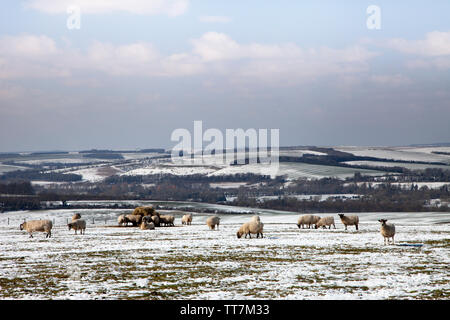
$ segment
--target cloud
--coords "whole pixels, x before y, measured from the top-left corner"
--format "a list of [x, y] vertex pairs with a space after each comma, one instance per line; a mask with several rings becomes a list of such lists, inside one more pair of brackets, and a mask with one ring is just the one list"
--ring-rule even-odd
[[118, 12], [125, 12], [133, 14], [148, 15], [165, 14], [169, 16], [178, 16], [183, 14], [187, 11], [189, 4], [189, 0], [129, 0], [125, 1], [119, 0], [111, 0], [107, 1], [103, 0], [60, 0], [56, 1], [52, 0], [27, 0], [24, 4], [25, 7], [37, 10], [44, 13], [51, 14], [67, 14], [67, 8], [71, 6], [76, 6], [80, 7], [82, 14], [102, 14]]
[[370, 77], [371, 81], [377, 84], [383, 85], [394, 86], [400, 86], [409, 85], [413, 83], [413, 81], [409, 78], [400, 74], [396, 74], [394, 75], [375, 75]]
[[369, 67], [368, 63], [376, 54], [359, 45], [338, 49], [324, 47], [316, 48], [302, 48], [293, 43], [273, 44], [249, 43], [240, 43], [223, 33], [209, 32], [196, 39], [191, 40], [191, 50], [167, 55], [162, 53], [150, 43], [140, 42], [122, 45], [115, 45], [98, 41], [93, 43], [84, 51], [72, 48], [68, 45], [59, 45], [52, 39], [46, 36], [24, 35], [0, 38], [0, 65], [4, 69], [0, 77], [6, 78], [69, 77], [73, 76], [78, 72], [97, 72], [113, 76], [178, 77], [201, 75], [223, 76], [231, 81], [249, 81], [285, 84], [313, 80], [319, 77], [334, 74], [352, 74], [366, 71]]
[[387, 42], [387, 46], [393, 49], [403, 53], [422, 56], [433, 57], [446, 56], [450, 55], [450, 32], [443, 32], [436, 31], [425, 34], [425, 39], [421, 40], [392, 39]]
[[231, 22], [232, 19], [230, 17], [224, 16], [200, 16], [199, 19], [200, 22], [209, 23], [227, 23]]

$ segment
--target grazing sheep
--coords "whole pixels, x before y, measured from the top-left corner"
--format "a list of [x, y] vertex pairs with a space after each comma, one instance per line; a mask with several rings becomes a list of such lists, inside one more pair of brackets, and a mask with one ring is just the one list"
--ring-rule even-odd
[[263, 227], [264, 225], [260, 220], [259, 216], [256, 216], [252, 217], [251, 221], [245, 223], [241, 226], [237, 232], [237, 238], [241, 238], [245, 233], [245, 237], [246, 239], [248, 235], [251, 239], [251, 234], [256, 234], [258, 239], [261, 234], [261, 238], [263, 238]]
[[395, 244], [394, 240], [395, 230], [395, 225], [391, 223], [385, 223], [388, 221], [385, 219], [379, 219], [381, 220], [377, 220], [381, 223], [381, 227], [380, 232], [381, 234], [384, 238], [384, 243], [386, 246], [386, 240], [389, 245], [390, 240], [388, 239], [392, 238], [392, 244]]
[[326, 228], [327, 225], [331, 230], [331, 225], [333, 225], [334, 229], [336, 229], [334, 219], [334, 217], [330, 216], [326, 217], [321, 218], [316, 224], [315, 227], [317, 229], [320, 227]]
[[120, 226], [125, 225], [127, 225], [127, 221], [128, 223], [127, 219], [126, 219], [124, 214], [123, 214], [119, 216], [118, 219], [118, 223]]
[[206, 223], [211, 230], [214, 230], [215, 228], [215, 226], [217, 226], [217, 230], [219, 229], [220, 219], [220, 217], [216, 216], [210, 216], [206, 221]]
[[163, 224], [166, 226], [174, 226], [174, 221], [175, 217], [171, 215], [160, 215], [159, 219], [160, 221], [160, 225]]
[[24, 230], [24, 229], [30, 234], [30, 238], [33, 238], [32, 233], [33, 232], [46, 232], [46, 237], [50, 238], [51, 236], [52, 222], [51, 220], [31, 220], [20, 224], [20, 230]]
[[319, 216], [311, 215], [302, 215], [304, 216], [300, 216], [297, 223], [298, 228], [302, 228], [303, 230], [303, 225], [308, 225], [308, 229], [310, 229], [311, 225], [315, 225], [320, 219], [320, 217]]
[[142, 220], [142, 216], [140, 215], [134, 215], [130, 214], [125, 216], [126, 222], [126, 224], [127, 226], [130, 221], [134, 227], [135, 225], [135, 227], [141, 224]]
[[182, 220], [182, 224], [191, 225], [192, 221], [192, 214], [187, 214], [183, 216], [181, 222]]
[[85, 220], [79, 219], [74, 221], [73, 221], [69, 223], [68, 222], [68, 226], [69, 232], [72, 228], [73, 229], [75, 230], [75, 234], [77, 234], [77, 230], [80, 230], [80, 234], [85, 234], [86, 224]]
[[160, 225], [160, 217], [156, 215], [152, 216], [151, 215], [151, 219], [153, 223], [154, 223], [156, 227], [159, 227]]
[[151, 230], [155, 229], [155, 224], [152, 222], [147, 222], [143, 221], [140, 226], [140, 229], [143, 230]]
[[359, 218], [358, 216], [354, 215], [350, 216], [346, 216], [343, 214], [338, 214], [342, 223], [345, 225], [345, 230], [347, 230], [347, 226], [350, 225], [355, 225], [356, 229], [357, 230], [358, 230]]
[[74, 221], [80, 219], [81, 219], [81, 215], [78, 213], [74, 214], [72, 217], [72, 221]]

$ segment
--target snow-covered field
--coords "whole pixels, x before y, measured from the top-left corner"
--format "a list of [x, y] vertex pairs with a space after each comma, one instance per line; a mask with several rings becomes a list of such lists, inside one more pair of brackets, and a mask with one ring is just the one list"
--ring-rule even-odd
[[450, 164], [450, 155], [436, 154], [430, 153], [433, 151], [444, 152], [448, 148], [438, 147], [421, 148], [405, 147], [366, 147], [343, 146], [339, 147], [332, 147], [336, 150], [350, 153], [357, 156], [367, 156], [391, 160], [408, 161], [434, 162]]
[[[180, 226], [180, 213], [176, 214], [175, 226], [146, 231], [130, 227], [112, 227], [117, 216], [129, 210], [64, 210], [4, 213], [0, 215], [0, 299], [7, 299], [402, 299], [448, 299], [450, 295], [449, 267], [450, 263], [450, 213], [359, 213], [361, 223], [359, 232], [350, 227], [346, 232], [337, 218], [335, 230], [298, 229], [295, 224], [299, 214], [257, 209], [265, 226], [264, 239], [237, 239], [235, 234], [240, 225], [251, 217], [245, 214], [221, 214], [221, 224], [218, 231], [210, 231], [205, 224], [206, 215], [194, 214], [193, 226]], [[29, 219], [51, 218], [55, 221], [52, 238], [46, 239], [43, 233], [36, 233], [32, 239], [17, 227], [24, 218]], [[388, 218], [397, 225], [396, 243], [421, 243], [424, 247], [385, 246], [379, 231], [378, 218]], [[89, 222], [85, 235], [75, 235], [64, 226], [74, 212], [81, 212], [82, 217]]]
[[[278, 170], [275, 175], [280, 176], [285, 175], [288, 180], [294, 180], [300, 178], [305, 178], [320, 179], [326, 177], [334, 177], [343, 179], [354, 176], [357, 171], [364, 175], [372, 175], [376, 176], [385, 174], [381, 171], [332, 166], [308, 164], [306, 163], [289, 162], [287, 163], [279, 163]], [[259, 174], [263, 172], [259, 164], [247, 164], [249, 165], [235, 166], [230, 166], [216, 171], [210, 175], [214, 176], [250, 173]]]
[[348, 161], [343, 163], [355, 166], [361, 166], [384, 167], [401, 167], [412, 170], [423, 170], [429, 168], [448, 170], [450, 170], [450, 166], [446, 165], [439, 165], [425, 164], [411, 163], [393, 162], [371, 161]]

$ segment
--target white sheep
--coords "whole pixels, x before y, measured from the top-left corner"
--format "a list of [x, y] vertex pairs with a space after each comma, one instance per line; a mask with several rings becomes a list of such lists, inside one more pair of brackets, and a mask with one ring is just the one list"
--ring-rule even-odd
[[334, 217], [330, 216], [326, 217], [321, 218], [316, 224], [315, 227], [316, 229], [321, 227], [326, 228], [326, 226], [328, 226], [330, 230], [332, 224], [335, 230], [336, 229], [334, 219]]
[[126, 219], [124, 214], [123, 214], [119, 216], [118, 219], [118, 223], [120, 226], [125, 225], [127, 225], [127, 219]]
[[85, 234], [86, 225], [86, 221], [81, 219], [77, 219], [77, 220], [71, 222], [67, 224], [69, 231], [72, 229], [76, 230], [75, 231], [75, 234], [77, 234], [77, 230], [80, 230], [80, 234]]
[[251, 234], [256, 234], [258, 239], [261, 234], [261, 238], [263, 238], [263, 227], [264, 225], [260, 220], [259, 216], [256, 216], [252, 217], [251, 221], [245, 223], [241, 226], [237, 232], [237, 238], [241, 238], [245, 233], [245, 237], [246, 239], [248, 235], [251, 239]]
[[140, 225], [142, 220], [142, 216], [141, 215], [137, 215], [129, 214], [127, 215], [125, 215], [125, 221], [127, 226], [129, 221], [130, 222], [131, 222], [134, 227], [135, 225], [135, 227]]
[[381, 227], [380, 232], [381, 234], [384, 238], [384, 243], [386, 246], [386, 240], [389, 245], [390, 240], [388, 239], [392, 238], [392, 244], [395, 244], [394, 240], [395, 230], [395, 225], [391, 223], [385, 223], [388, 221], [385, 219], [379, 219], [381, 220], [377, 220], [381, 223]]
[[192, 214], [185, 214], [187, 215], [183, 215], [182, 220], [181, 220], [183, 225], [191, 225], [192, 221]]
[[33, 238], [32, 233], [33, 232], [46, 232], [46, 237], [50, 238], [51, 237], [52, 221], [50, 220], [31, 220], [20, 224], [20, 230], [24, 230], [24, 229], [30, 234], [30, 238]]
[[345, 225], [345, 230], [347, 230], [347, 226], [350, 225], [355, 225], [356, 229], [357, 230], [358, 230], [359, 218], [358, 216], [354, 215], [350, 216], [346, 216], [343, 214], [338, 214], [342, 223]]
[[216, 216], [212, 216], [208, 218], [207, 217], [206, 223], [211, 230], [214, 230], [217, 225], [217, 230], [219, 230], [220, 218], [221, 217]]
[[160, 215], [159, 219], [160, 223], [160, 224], [164, 224], [166, 226], [174, 226], [174, 223], [175, 217], [171, 215]]
[[143, 221], [140, 226], [140, 229], [143, 230], [151, 230], [155, 229], [155, 224], [152, 222], [147, 222]]
[[319, 216], [311, 215], [302, 215], [304, 216], [300, 216], [297, 223], [298, 228], [303, 228], [304, 225], [308, 225], [308, 229], [312, 226], [310, 225], [315, 225], [320, 219], [320, 217]]

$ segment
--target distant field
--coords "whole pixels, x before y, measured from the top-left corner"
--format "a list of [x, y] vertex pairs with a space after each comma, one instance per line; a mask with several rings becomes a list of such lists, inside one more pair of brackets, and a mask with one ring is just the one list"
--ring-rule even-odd
[[[448, 267], [450, 263], [450, 213], [360, 213], [360, 232], [350, 228], [347, 232], [336, 218], [336, 230], [299, 229], [295, 225], [298, 214], [276, 214], [261, 210], [261, 218], [265, 225], [264, 239], [237, 239], [235, 234], [240, 225], [251, 216], [243, 214], [221, 214], [221, 224], [218, 231], [210, 231], [205, 224], [206, 215], [194, 214], [193, 226], [180, 226], [180, 214], [176, 214], [176, 226], [145, 231], [129, 227], [111, 227], [118, 215], [126, 210], [65, 210], [29, 212], [11, 212], [0, 216], [0, 240], [2, 247], [0, 254], [0, 299], [396, 299], [450, 299], [450, 283], [448, 277]], [[46, 240], [42, 233], [29, 240], [27, 233], [18, 229], [18, 225], [24, 218], [31, 219], [48, 218], [56, 220], [52, 238]], [[423, 248], [383, 245], [377, 220], [381, 217], [389, 219], [397, 225], [396, 243], [423, 243]], [[67, 230], [65, 224], [74, 212], [80, 212], [88, 222], [86, 234], [82, 236]], [[103, 219], [108, 219], [108, 225], [104, 224]], [[11, 225], [5, 224], [8, 217]]]
[[436, 162], [450, 164], [450, 156], [448, 155], [433, 154], [432, 151], [439, 151], [446, 150], [449, 148], [437, 147], [422, 148], [404, 147], [400, 147], [396, 148], [392, 147], [360, 147], [345, 146], [341, 147], [334, 147], [334, 149], [341, 151], [350, 153], [357, 156], [367, 156], [390, 160], [409, 161], [432, 162]]
[[401, 167], [412, 170], [423, 170], [427, 168], [432, 168], [439, 169], [450, 170], [450, 166], [442, 165], [423, 164], [411, 163], [393, 162], [371, 161], [349, 161], [347, 162], [343, 162], [346, 164], [356, 166], [362, 166], [385, 167]]

